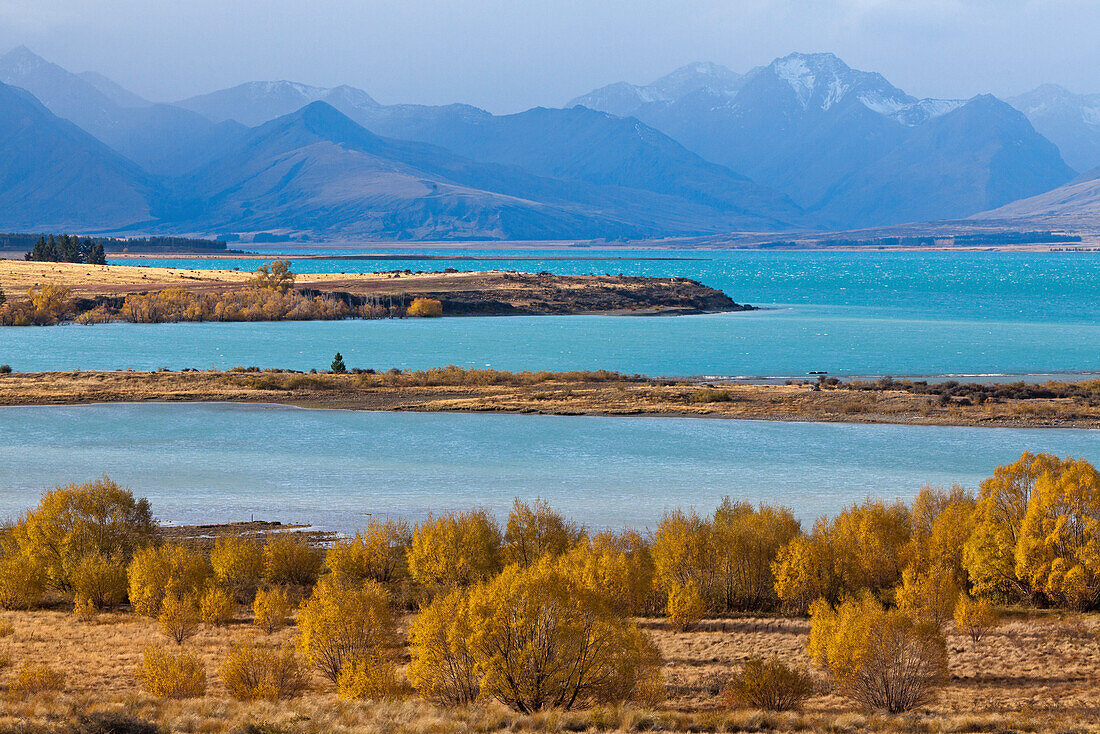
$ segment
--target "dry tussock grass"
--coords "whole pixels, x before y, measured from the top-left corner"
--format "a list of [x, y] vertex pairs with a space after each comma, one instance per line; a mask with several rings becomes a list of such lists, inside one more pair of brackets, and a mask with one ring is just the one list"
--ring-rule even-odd
[[155, 698], [141, 692], [136, 673], [146, 646], [164, 643], [154, 621], [122, 613], [101, 613], [93, 623], [76, 623], [66, 611], [3, 612], [0, 623], [11, 622], [15, 633], [0, 640], [0, 654], [10, 656], [13, 664], [0, 672], [0, 687], [4, 692], [15, 670], [25, 661], [47, 662], [66, 672], [65, 691], [24, 697], [0, 693], [0, 733], [29, 723], [50, 728], [88, 712], [124, 712], [180, 732], [236, 732], [249, 723], [269, 723], [288, 733], [335, 732], [370, 734], [375, 732], [618, 731], [674, 730], [687, 731], [891, 731], [895, 732], [1086, 731], [1100, 729], [1100, 692], [1095, 671], [1100, 670], [1100, 618], [1036, 613], [1011, 618], [976, 646], [967, 636], [951, 633], [948, 638], [951, 680], [934, 704], [907, 716], [885, 717], [854, 710], [850, 702], [829, 692], [825, 678], [813, 671], [821, 690], [799, 714], [725, 710], [722, 693], [731, 672], [748, 658], [778, 655], [789, 664], [812, 671], [804, 646], [809, 623], [803, 619], [757, 618], [706, 620], [691, 632], [676, 632], [662, 619], [640, 620], [661, 649], [669, 698], [658, 712], [622, 707], [522, 716], [491, 702], [465, 708], [443, 708], [416, 698], [379, 703], [338, 700], [331, 686], [314, 673], [309, 694], [285, 703], [232, 701], [217, 674], [227, 645], [241, 642], [292, 643], [295, 632], [290, 627], [267, 637], [245, 621], [217, 628], [206, 625], [184, 646], [207, 664], [207, 697], [179, 702]]

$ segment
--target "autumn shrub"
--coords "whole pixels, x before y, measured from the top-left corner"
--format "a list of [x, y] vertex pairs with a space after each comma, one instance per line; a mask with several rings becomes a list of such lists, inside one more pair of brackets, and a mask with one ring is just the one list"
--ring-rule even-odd
[[124, 565], [129, 562], [135, 552], [151, 543], [156, 529], [148, 501], [144, 499], [135, 500], [132, 493], [108, 479], [104, 478], [91, 483], [61, 487], [46, 492], [36, 508], [27, 513], [12, 530], [10, 542], [42, 566], [50, 586], [67, 591], [73, 589], [73, 570], [87, 556], [97, 556]]
[[202, 622], [216, 626], [225, 626], [232, 622], [235, 616], [237, 603], [234, 596], [220, 586], [211, 583], [204, 592], [200, 600], [199, 615]]
[[412, 317], [440, 317], [443, 313], [443, 307], [441, 301], [434, 299], [420, 297], [414, 299], [407, 308], [406, 315]]
[[426, 586], [444, 586], [467, 585], [489, 578], [500, 569], [501, 532], [496, 522], [487, 512], [477, 510], [430, 519], [416, 527], [408, 555], [409, 571], [415, 579]]
[[1076, 610], [1096, 609], [1100, 601], [1100, 473], [1087, 461], [1068, 459], [1063, 461], [1059, 471], [1044, 473], [1036, 482], [1021, 525], [1016, 550], [1015, 575], [1052, 604]]
[[740, 672], [734, 675], [724, 694], [728, 704], [736, 708], [749, 708], [773, 711], [786, 711], [800, 708], [802, 703], [814, 693], [813, 679], [808, 673], [791, 667], [782, 662], [776, 655], [766, 660], [758, 657], [749, 658], [744, 664]]
[[227, 649], [220, 672], [222, 681], [234, 699], [245, 701], [267, 700], [272, 701], [292, 699], [300, 695], [308, 689], [310, 675], [293, 648], [289, 646], [280, 648], [243, 644], [234, 644]]
[[396, 667], [389, 655], [378, 659], [366, 658], [356, 658], [344, 665], [336, 682], [338, 697], [347, 700], [373, 700], [392, 699], [404, 695], [406, 689], [401, 685]]
[[162, 633], [179, 645], [197, 633], [200, 620], [200, 612], [198, 602], [192, 597], [179, 598], [169, 595], [164, 598], [157, 618], [158, 626]]
[[712, 524], [692, 511], [688, 513], [678, 510], [665, 514], [659, 522], [654, 538], [652, 550], [655, 570], [655, 581], [660, 589], [670, 596], [674, 590], [693, 588], [699, 595], [703, 595], [707, 589], [711, 588], [716, 568]]
[[66, 679], [65, 675], [47, 665], [40, 664], [24, 663], [9, 683], [9, 690], [11, 694], [18, 696], [25, 696], [48, 692], [58, 692], [64, 690]]
[[654, 564], [649, 543], [642, 535], [634, 531], [626, 531], [619, 533], [605, 531], [574, 547], [565, 557], [564, 566], [582, 586], [594, 592], [606, 594], [614, 608], [625, 616], [637, 616], [652, 612], [657, 605], [654, 590]]
[[85, 600], [97, 610], [112, 609], [124, 603], [127, 597], [127, 570], [124, 564], [96, 553], [87, 555], [72, 564], [70, 579], [76, 600]]
[[716, 603], [722, 611], [766, 611], [774, 608], [778, 603], [772, 566], [780, 551], [801, 533], [801, 527], [789, 509], [774, 507], [764, 504], [756, 508], [745, 502], [732, 502], [727, 496], [714, 513], [711, 532], [715, 565], [714, 576]]
[[291, 263], [287, 260], [277, 260], [270, 263], [265, 263], [258, 267], [251, 280], [253, 285], [259, 288], [271, 289], [285, 294], [294, 287], [295, 275], [290, 268]]
[[85, 597], [76, 596], [74, 600], [73, 614], [76, 619], [82, 622], [91, 622], [97, 618], [100, 610], [96, 606], [91, 600]]
[[298, 635], [298, 648], [305, 659], [333, 684], [337, 684], [344, 666], [353, 661], [359, 662], [374, 661], [378, 664], [392, 660], [392, 654], [397, 641], [395, 620], [391, 609], [392, 597], [378, 582], [368, 581], [361, 585], [346, 586], [325, 581], [316, 586], [311, 596], [300, 608], [297, 619]]
[[954, 619], [959, 632], [968, 635], [974, 644], [978, 644], [984, 636], [999, 624], [999, 615], [997, 609], [989, 600], [982, 598], [974, 598], [967, 595], [961, 595], [954, 610]]
[[470, 596], [466, 589], [458, 589], [448, 593], [437, 595], [413, 620], [410, 626], [409, 639], [412, 655], [407, 671], [408, 682], [425, 697], [445, 705], [466, 705], [478, 700], [480, 693], [481, 672], [472, 645], [472, 621], [469, 607]]
[[184, 544], [165, 544], [160, 546], [143, 548], [136, 553], [128, 569], [128, 595], [134, 611], [139, 614], [155, 617], [159, 615], [163, 601], [170, 598], [176, 600], [197, 599], [213, 574], [208, 559], [199, 551]]
[[963, 564], [976, 594], [1026, 600], [1032, 596], [1033, 592], [1029, 574], [1017, 574], [1017, 546], [1033, 492], [1040, 478], [1048, 474], [1059, 475], [1068, 463], [1055, 455], [1025, 452], [1016, 462], [997, 468], [991, 477], [981, 483], [978, 501], [974, 513], [973, 530], [963, 545]]
[[955, 585], [960, 589], [968, 586], [968, 575], [963, 562], [963, 550], [965, 541], [973, 531], [975, 510], [977, 502], [973, 494], [958, 485], [947, 491], [926, 487], [920, 490], [912, 505], [910, 543], [905, 555], [911, 568], [921, 571], [937, 568], [950, 572]]
[[218, 583], [231, 592], [239, 603], [250, 604], [264, 574], [264, 550], [262, 545], [254, 540], [234, 535], [221, 535], [216, 540], [210, 556], [214, 576]]
[[504, 564], [517, 563], [524, 566], [530, 566], [545, 557], [554, 558], [563, 555], [584, 538], [585, 534], [581, 527], [553, 511], [546, 501], [537, 498], [533, 504], [521, 502], [517, 497], [509, 515], [503, 540], [502, 552]]
[[899, 609], [914, 619], [927, 620], [937, 625], [941, 625], [951, 619], [961, 592], [956, 582], [954, 573], [949, 569], [939, 566], [935, 566], [925, 571], [918, 571], [913, 568], [907, 568], [903, 574], [903, 582], [896, 595], [896, 603]]
[[325, 558], [325, 569], [333, 580], [339, 583], [359, 583], [370, 580], [386, 584], [406, 577], [408, 573], [406, 557], [412, 541], [412, 534], [407, 522], [391, 520], [382, 521], [372, 520], [366, 530], [348, 541], [335, 543], [327, 552]]
[[904, 712], [930, 701], [938, 687], [947, 679], [947, 658], [945, 638], [939, 626], [932, 622], [915, 620], [895, 609], [887, 610], [867, 591], [856, 597], [848, 598], [835, 608], [823, 599], [811, 605], [811, 629], [808, 650], [812, 659], [830, 673], [838, 691], [870, 709], [883, 709], [891, 713]]
[[287, 626], [292, 607], [287, 591], [282, 588], [272, 588], [270, 589], [262, 589], [256, 592], [252, 606], [253, 614], [253, 624], [269, 635]]
[[673, 586], [668, 591], [666, 606], [666, 612], [670, 623], [676, 628], [682, 631], [686, 631], [694, 627], [706, 615], [707, 605], [702, 593], [695, 584], [690, 582], [682, 586]]
[[263, 548], [264, 580], [269, 585], [311, 586], [316, 581], [323, 562], [323, 554], [317, 549], [310, 546], [307, 537], [298, 534], [284, 533], [277, 533], [269, 536]]
[[588, 591], [548, 558], [528, 569], [512, 564], [497, 577], [472, 588], [436, 597], [414, 624], [409, 677], [414, 686], [425, 695], [458, 701], [470, 697], [469, 682], [475, 675], [479, 682], [478, 696], [491, 697], [520, 712], [529, 713], [548, 708], [568, 709], [596, 704], [640, 700], [651, 702], [660, 694], [659, 655], [648, 637], [613, 611], [605, 596]]
[[205, 694], [206, 682], [205, 664], [198, 656], [184, 651], [171, 652], [159, 647], [151, 647], [144, 651], [138, 671], [138, 679], [144, 691], [154, 696], [172, 699], [200, 698]]
[[12, 610], [33, 608], [39, 604], [46, 588], [46, 573], [40, 564], [19, 550], [0, 555], [0, 608]]

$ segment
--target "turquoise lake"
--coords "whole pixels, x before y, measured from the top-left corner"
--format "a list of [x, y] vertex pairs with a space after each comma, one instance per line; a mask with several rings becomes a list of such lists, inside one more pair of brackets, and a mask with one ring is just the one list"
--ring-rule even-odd
[[[506, 369], [608, 369], [649, 375], [735, 377], [800, 377], [813, 370], [842, 375], [957, 375], [965, 377], [1100, 373], [1100, 255], [1061, 253], [1000, 253], [580, 251], [585, 256], [684, 258], [675, 260], [554, 260], [555, 256], [578, 256], [578, 251], [485, 251], [468, 252], [491, 260], [297, 260], [295, 271], [468, 270], [497, 268], [568, 273], [614, 273], [688, 276], [729, 293], [735, 300], [765, 307], [758, 312], [678, 317], [565, 316], [456, 318], [452, 319], [283, 323], [65, 326], [0, 328], [0, 361], [18, 370], [195, 368], [249, 366], [324, 370], [338, 349], [352, 368], [422, 368], [449, 364]], [[257, 260], [126, 260], [153, 265], [255, 269]], [[439, 250], [423, 254], [456, 255], [455, 251]]]
[[545, 498], [561, 511], [592, 526], [653, 527], [663, 511], [679, 506], [709, 513], [723, 496], [789, 505], [804, 522], [868, 497], [910, 499], [924, 484], [975, 486], [997, 466], [1015, 460], [1024, 449], [1079, 456], [1100, 464], [1100, 437], [1090, 431], [852, 425], [665, 418], [619, 418], [324, 411], [262, 406], [141, 404], [68, 407], [0, 408], [0, 518], [14, 516], [34, 505], [45, 487], [107, 475], [150, 499], [159, 518], [178, 523], [236, 521], [250, 518], [298, 522], [349, 532], [364, 526], [369, 517], [396, 516], [417, 520], [429, 513], [482, 506], [504, 516], [514, 498]]

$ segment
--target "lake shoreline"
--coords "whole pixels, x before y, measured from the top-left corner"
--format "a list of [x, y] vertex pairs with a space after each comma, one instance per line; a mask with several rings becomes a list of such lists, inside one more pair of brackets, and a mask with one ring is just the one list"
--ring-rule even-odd
[[663, 417], [864, 424], [1020, 428], [1100, 429], [1100, 389], [1093, 384], [1048, 383], [1034, 386], [979, 385], [952, 387], [893, 381], [872, 383], [857, 381], [835, 384], [719, 384], [697, 379], [664, 380], [597, 372], [555, 373], [513, 373], [451, 368], [418, 372], [340, 374], [273, 371], [95, 371], [0, 374], [0, 406], [61, 406], [121, 403], [223, 403], [357, 411], [625, 417]]

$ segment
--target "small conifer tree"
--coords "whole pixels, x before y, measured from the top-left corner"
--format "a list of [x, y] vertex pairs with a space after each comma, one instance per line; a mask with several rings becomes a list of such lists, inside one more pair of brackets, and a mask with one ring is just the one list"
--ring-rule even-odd
[[336, 374], [343, 374], [347, 372], [347, 369], [341, 354], [337, 351], [331, 365], [331, 371]]

